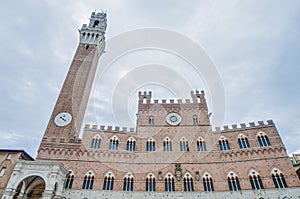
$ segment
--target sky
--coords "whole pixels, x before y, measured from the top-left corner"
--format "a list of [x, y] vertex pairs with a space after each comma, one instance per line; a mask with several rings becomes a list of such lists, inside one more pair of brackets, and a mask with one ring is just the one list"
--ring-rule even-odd
[[[300, 73], [300, 1], [294, 0], [281, 1], [277, 0], [245, 0], [241, 1], [235, 0], [222, 1], [208, 0], [192, 0], [188, 1], [170, 0], [160, 1], [130, 0], [116, 1], [112, 0], [102, 1], [97, 0], [81, 1], [59, 0], [25, 0], [1, 2], [0, 13], [0, 125], [1, 148], [23, 149], [35, 158], [35, 155], [76, 49], [79, 40], [78, 31], [84, 23], [88, 23], [91, 11], [107, 11], [108, 24], [106, 34], [108, 55], [117, 45], [111, 45], [113, 39], [130, 31], [151, 28], [161, 29], [183, 35], [200, 46], [211, 60], [220, 78], [224, 94], [224, 125], [263, 121], [273, 119], [276, 125], [289, 154], [300, 153], [300, 106], [300, 86], [298, 77]], [[118, 116], [118, 109], [114, 108], [121, 103], [125, 106], [124, 124], [134, 128], [136, 108], [137, 90], [153, 90], [153, 98], [161, 99], [181, 97], [189, 98], [190, 90], [181, 89], [179, 94], [172, 89], [174, 82], [165, 80], [163, 74], [151, 82], [139, 84], [132, 79], [140, 80], [147, 77], [145, 65], [156, 64], [167, 72], [172, 72], [188, 84], [188, 87], [199, 90], [203, 89], [207, 92], [208, 105], [214, 118], [214, 97], [205, 77], [193, 72], [191, 65], [166, 51], [144, 49], [123, 56], [111, 65], [106, 72], [95, 81], [87, 111], [85, 122], [109, 125], [124, 125]], [[117, 98], [121, 83], [126, 80], [127, 85], [134, 83], [124, 99]], [[147, 76], [157, 77], [154, 73]]]

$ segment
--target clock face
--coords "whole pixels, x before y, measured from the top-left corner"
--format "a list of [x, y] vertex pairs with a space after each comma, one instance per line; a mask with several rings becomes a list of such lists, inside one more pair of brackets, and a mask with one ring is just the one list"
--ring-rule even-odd
[[58, 126], [62, 127], [67, 125], [72, 121], [72, 117], [70, 113], [66, 112], [62, 112], [58, 114], [57, 114], [55, 118], [54, 119], [55, 124]]
[[173, 125], [173, 126], [177, 125], [181, 122], [181, 118], [179, 114], [172, 112], [174, 113], [169, 113], [166, 118], [168, 124]]

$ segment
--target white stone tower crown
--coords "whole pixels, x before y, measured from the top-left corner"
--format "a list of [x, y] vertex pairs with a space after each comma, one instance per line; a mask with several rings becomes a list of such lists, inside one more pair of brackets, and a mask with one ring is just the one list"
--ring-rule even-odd
[[107, 14], [104, 12], [92, 12], [89, 24], [83, 24], [82, 28], [79, 30], [80, 36], [80, 43], [87, 44], [99, 44], [106, 39], [104, 35], [106, 30], [107, 24]]

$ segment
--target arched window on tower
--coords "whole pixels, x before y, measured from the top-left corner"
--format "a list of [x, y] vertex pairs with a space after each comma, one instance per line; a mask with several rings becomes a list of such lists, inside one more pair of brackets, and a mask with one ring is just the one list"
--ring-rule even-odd
[[132, 137], [130, 137], [127, 141], [126, 150], [129, 151], [135, 151], [136, 149], [136, 142], [134, 138]]
[[187, 172], [184, 176], [183, 180], [184, 186], [184, 191], [194, 191], [194, 187], [193, 180], [192, 176], [188, 173]]
[[259, 133], [258, 131], [257, 137], [260, 147], [264, 147], [271, 146], [268, 136], [263, 132], [261, 130]]
[[155, 184], [156, 186], [155, 180], [155, 176], [151, 173], [147, 175], [146, 180], [146, 191], [155, 191]]
[[205, 173], [202, 178], [204, 189], [204, 191], [214, 191], [214, 189], [212, 177], [209, 173]]
[[255, 170], [251, 170], [249, 174], [249, 178], [252, 189], [255, 190], [264, 189], [264, 187], [261, 179], [259, 175]]
[[197, 140], [197, 150], [200, 151], [206, 151], [206, 145], [205, 140], [201, 137], [200, 136]]
[[230, 148], [228, 140], [223, 136], [221, 136], [219, 140], [219, 143], [220, 151], [223, 151], [230, 150]]
[[134, 180], [133, 179], [133, 175], [131, 173], [127, 173], [124, 178], [123, 187], [123, 191], [133, 191], [133, 184]]
[[108, 172], [105, 176], [104, 178], [103, 189], [104, 190], [113, 190], [114, 180], [114, 174], [112, 172]]
[[165, 177], [165, 191], [170, 192], [175, 191], [175, 183], [173, 175], [170, 173], [168, 173]]
[[70, 170], [66, 177], [65, 184], [64, 188], [67, 189], [71, 189], [73, 184], [74, 179], [74, 175], [73, 171]]
[[93, 171], [89, 171], [88, 174], [87, 172], [84, 178], [82, 189], [93, 189], [94, 179], [94, 175]]
[[155, 151], [155, 142], [153, 138], [149, 138], [146, 144], [146, 151]]
[[118, 150], [119, 142], [119, 140], [117, 136], [113, 136], [110, 140], [109, 150], [110, 149], [111, 150]]
[[242, 134], [241, 133], [238, 137], [238, 140], [239, 148], [242, 149], [250, 148], [250, 145], [246, 136]]
[[95, 20], [93, 26], [94, 27], [98, 26], [99, 25], [99, 21], [97, 20]]
[[231, 191], [236, 191], [241, 190], [241, 189], [238, 177], [237, 176], [234, 172], [230, 172], [227, 176], [228, 184], [230, 192]]
[[279, 169], [275, 168], [272, 171], [272, 176], [273, 182], [275, 186], [275, 188], [287, 188], [287, 186], [284, 175], [282, 173]]
[[189, 151], [189, 148], [187, 139], [184, 137], [183, 136], [180, 140], [180, 151]]
[[169, 137], [165, 137], [163, 141], [163, 150], [166, 151], [172, 151], [172, 143], [170, 138]]
[[100, 149], [101, 140], [99, 135], [95, 135], [92, 140], [91, 144], [91, 148], [94, 149]]

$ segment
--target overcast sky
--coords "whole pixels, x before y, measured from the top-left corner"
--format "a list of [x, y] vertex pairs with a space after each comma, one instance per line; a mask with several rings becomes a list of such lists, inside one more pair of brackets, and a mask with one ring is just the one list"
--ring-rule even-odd
[[[226, 111], [224, 123], [229, 125], [262, 120], [273, 119], [290, 154], [300, 152], [299, 142], [300, 138], [300, 91], [299, 79], [300, 71], [300, 1], [256, 0], [201, 1], [197, 0], [183, 1], [170, 0], [160, 1], [130, 0], [118, 1], [106, 1], [26, 0], [22, 1], [6, 1], [1, 3], [0, 12], [0, 103], [0, 133], [1, 141], [0, 148], [24, 149], [33, 156], [35, 155], [78, 43], [78, 31], [84, 23], [88, 23], [91, 12], [97, 10], [107, 10], [108, 24], [106, 36], [107, 40], [122, 33], [136, 29], [152, 27], [172, 30], [184, 35], [203, 47], [213, 62], [222, 80], [226, 99]], [[93, 97], [100, 99], [95, 104], [89, 104], [89, 109], [95, 111], [97, 116], [96, 123], [110, 125], [119, 125], [116, 121], [112, 110], [113, 92], [120, 80], [132, 69], [130, 63], [142, 65], [143, 61], [136, 61], [139, 52], [119, 60], [95, 86], [98, 90], [97, 94], [93, 93]], [[172, 97], [172, 93], [168, 93], [169, 83], [153, 82], [153, 84], [136, 86], [130, 93], [129, 98], [124, 100], [124, 106], [128, 107], [130, 120], [127, 127], [134, 127], [135, 116], [137, 95], [136, 91], [142, 89], [152, 89], [154, 97], [159, 99]], [[174, 70], [184, 78], [193, 80], [197, 78], [187, 72], [180, 64], [180, 59], [176, 62], [166, 53], [150, 52], [151, 56], [145, 59], [145, 63], [149, 63], [149, 58], [153, 56], [157, 63], [167, 65], [166, 60], [172, 60], [170, 65], [174, 65]], [[194, 89], [207, 89], [203, 80], [189, 82]], [[208, 95], [210, 109], [213, 102]], [[186, 90], [186, 97], [189, 97], [190, 90]], [[147, 52], [142, 55], [146, 57]]]

